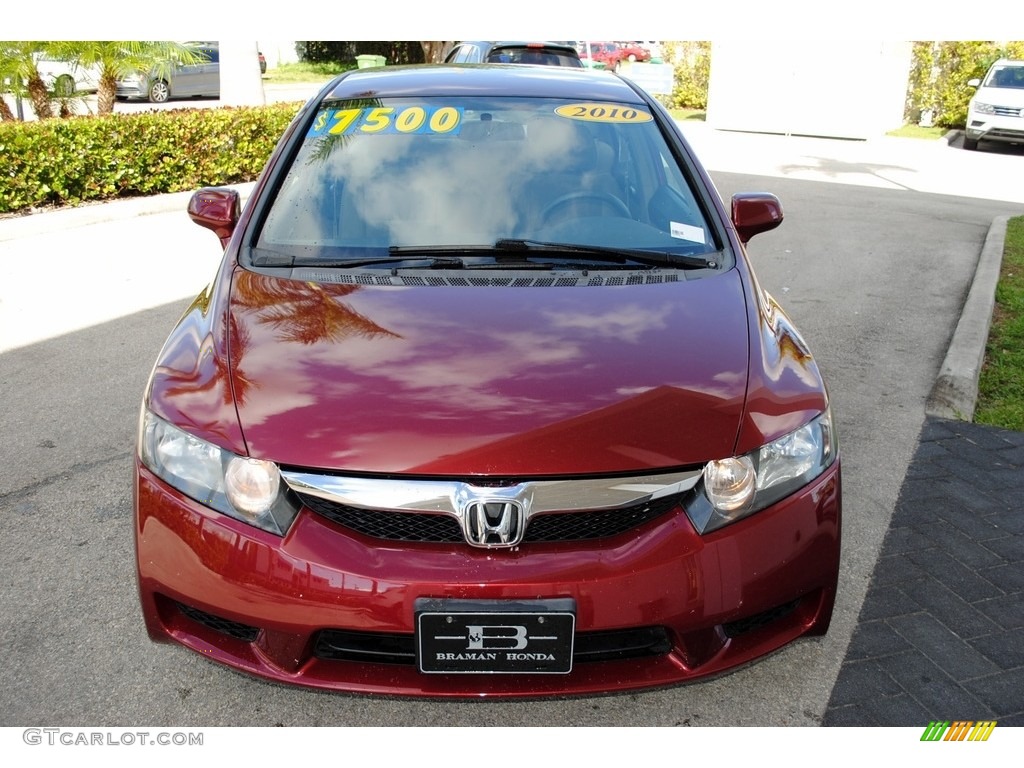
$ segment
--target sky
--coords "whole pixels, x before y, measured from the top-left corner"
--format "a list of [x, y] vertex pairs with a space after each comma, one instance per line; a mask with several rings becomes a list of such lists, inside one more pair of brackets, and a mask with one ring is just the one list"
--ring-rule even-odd
[[189, 17], [180, 5], [175, 13], [160, 13], [160, 26], [152, 26], [151, 13], [126, 0], [48, 0], [39, 19], [5, 17], [3, 36], [18, 39], [143, 39], [157, 31], [167, 39], [238, 39], [247, 38], [302, 39], [393, 40], [517, 38], [582, 39], [625, 39], [732, 40], [774, 38], [781, 42], [810, 38], [888, 40], [950, 40], [992, 39], [1009, 31], [1019, 38], [1024, 34], [1024, 3], [1019, 0], [991, 0], [979, 5], [977, 14], [966, 14], [963, 1], [944, 10], [940, 4], [918, 0], [863, 0], [831, 3], [824, 0], [737, 0], [706, 2], [580, 0], [574, 4], [549, 0], [518, 0], [508, 8], [476, 0], [448, 0], [434, 5], [424, 0], [390, 0], [386, 3], [357, 4], [311, 0], [298, 5], [268, 3], [248, 8], [241, 19], [235, 3], [203, 4], [201, 12]]

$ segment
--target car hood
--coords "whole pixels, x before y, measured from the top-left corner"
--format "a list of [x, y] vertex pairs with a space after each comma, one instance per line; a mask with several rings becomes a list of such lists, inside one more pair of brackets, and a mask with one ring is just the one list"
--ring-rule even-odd
[[1024, 108], [1024, 89], [1000, 87], [980, 87], [970, 101], [983, 103], [997, 106], [1008, 107]]
[[625, 472], [692, 465], [733, 454], [744, 406], [750, 350], [745, 295], [736, 270], [694, 281], [594, 287], [394, 287], [297, 281], [237, 270], [231, 288], [228, 317], [231, 334], [229, 377], [242, 432], [249, 454], [288, 466], [364, 472], [397, 472], [430, 475], [535, 475]]
[[542, 280], [549, 287], [497, 287], [492, 278], [480, 278], [488, 287], [473, 286], [466, 277], [445, 281], [432, 272], [416, 287], [392, 287], [388, 276], [348, 284], [308, 282], [257, 275], [230, 265], [193, 302], [169, 336], [151, 374], [145, 407], [179, 428], [234, 453], [268, 459], [289, 467], [355, 472], [494, 477], [626, 473], [698, 465], [710, 459], [746, 453], [804, 424], [827, 408], [828, 398], [819, 370], [797, 330], [741, 263], [735, 270], [693, 281], [646, 273], [614, 277], [618, 285], [560, 287], [557, 279]]

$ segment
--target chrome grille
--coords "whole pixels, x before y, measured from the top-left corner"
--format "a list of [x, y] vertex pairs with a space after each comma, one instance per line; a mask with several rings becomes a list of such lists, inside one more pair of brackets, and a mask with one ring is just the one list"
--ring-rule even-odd
[[[677, 507], [681, 498], [700, 481], [701, 468], [643, 475], [523, 480], [476, 478], [469, 480], [347, 476], [283, 469], [281, 474], [290, 488], [310, 511], [361, 534], [389, 541], [448, 543], [465, 542], [473, 546], [488, 548], [508, 548], [531, 542], [561, 542], [609, 538], [638, 527]], [[483, 522], [479, 514], [481, 509], [495, 511]], [[494, 532], [503, 531], [509, 526], [507, 537]]]
[[611, 537], [640, 526], [660, 516], [675, 507], [679, 501], [679, 497], [670, 497], [621, 509], [605, 510], [578, 513], [550, 514], [538, 515], [531, 520], [526, 531], [525, 542], [579, 541]]
[[316, 513], [338, 524], [370, 537], [394, 541], [446, 543], [465, 542], [458, 520], [453, 517], [445, 515], [379, 510], [368, 510], [341, 504], [306, 494], [299, 494], [302, 503]]
[[[458, 519], [448, 515], [388, 510], [369, 510], [338, 503], [307, 494], [299, 494], [302, 503], [320, 516], [369, 537], [392, 541], [436, 543], [456, 543], [465, 541]], [[679, 503], [678, 495], [621, 508], [589, 511], [538, 514], [529, 521], [522, 543], [580, 541], [611, 537], [640, 526], [666, 513]]]

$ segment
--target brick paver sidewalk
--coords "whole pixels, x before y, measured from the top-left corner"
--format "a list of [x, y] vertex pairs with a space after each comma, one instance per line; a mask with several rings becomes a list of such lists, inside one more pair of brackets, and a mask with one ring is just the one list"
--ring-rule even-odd
[[1024, 726], [1024, 434], [974, 424], [928, 417], [923, 428], [917, 452], [908, 469], [859, 620], [824, 718], [824, 726], [926, 726], [932, 720], [997, 720], [1000, 725]]

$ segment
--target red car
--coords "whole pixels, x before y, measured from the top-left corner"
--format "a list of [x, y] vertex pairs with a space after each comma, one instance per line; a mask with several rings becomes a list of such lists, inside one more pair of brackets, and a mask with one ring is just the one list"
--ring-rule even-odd
[[630, 42], [619, 42], [617, 45], [624, 59], [633, 62], [637, 61], [644, 62], [651, 60], [651, 53], [645, 48], [638, 43]]
[[585, 59], [588, 55], [588, 44], [589, 46], [589, 60], [603, 63], [606, 69], [618, 71], [623, 61], [647, 61], [651, 58], [649, 52], [639, 46], [609, 42], [592, 42], [588, 43], [579, 43], [578, 47], [581, 58]]
[[280, 141], [244, 210], [232, 189], [200, 189], [188, 205], [193, 220], [215, 232], [225, 249], [219, 272], [184, 313], [156, 359], [142, 404], [134, 478], [135, 538], [142, 613], [150, 636], [268, 680], [337, 691], [472, 698], [589, 694], [676, 684], [717, 675], [829, 626], [840, 568], [841, 464], [827, 390], [811, 352], [782, 309], [758, 286], [744, 249], [747, 239], [782, 222], [782, 206], [771, 194], [736, 195], [727, 209], [667, 111], [641, 90], [619, 77], [569, 68], [460, 65], [357, 69], [339, 76], [302, 108]]

